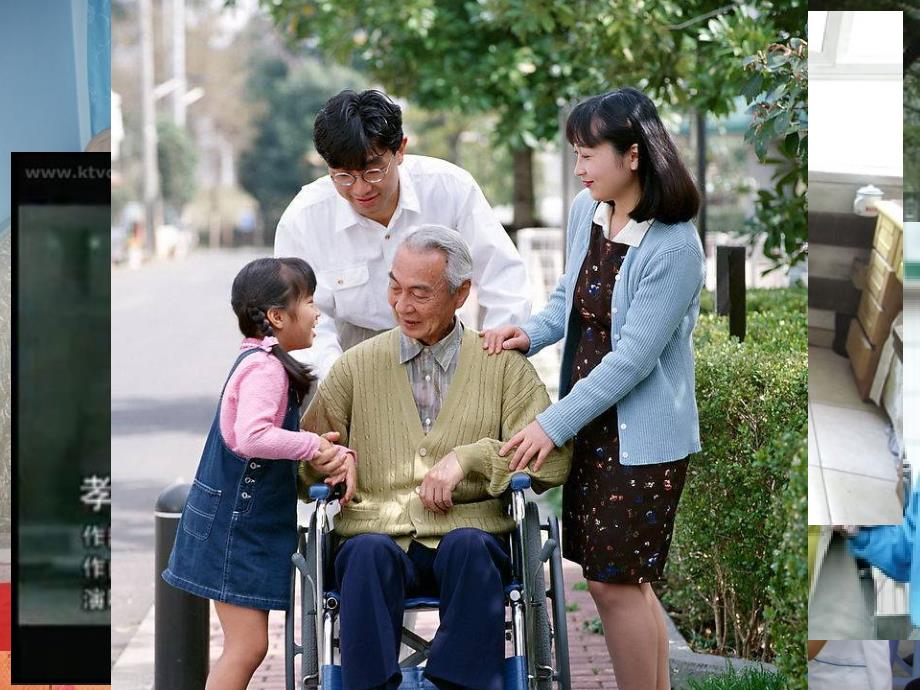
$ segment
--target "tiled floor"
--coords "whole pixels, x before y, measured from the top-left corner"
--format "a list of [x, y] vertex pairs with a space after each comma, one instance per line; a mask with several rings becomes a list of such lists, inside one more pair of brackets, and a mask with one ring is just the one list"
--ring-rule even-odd
[[888, 434], [884, 412], [874, 405], [862, 402], [855, 387], [848, 360], [825, 348], [809, 348], [809, 483], [808, 522], [813, 525], [834, 524], [868, 525], [901, 523], [902, 511], [896, 492], [897, 468], [888, 447]]

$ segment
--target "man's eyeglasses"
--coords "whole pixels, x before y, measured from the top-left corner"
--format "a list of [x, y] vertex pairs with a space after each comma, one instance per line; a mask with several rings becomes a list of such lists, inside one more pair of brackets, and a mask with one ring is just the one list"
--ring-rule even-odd
[[[375, 168], [364, 170], [360, 175], [363, 180], [370, 184], [375, 184], [383, 181], [393, 160], [392, 157], [384, 169]], [[337, 185], [343, 187], [350, 187], [357, 181], [357, 177], [349, 173], [341, 172], [330, 175], [332, 180]]]

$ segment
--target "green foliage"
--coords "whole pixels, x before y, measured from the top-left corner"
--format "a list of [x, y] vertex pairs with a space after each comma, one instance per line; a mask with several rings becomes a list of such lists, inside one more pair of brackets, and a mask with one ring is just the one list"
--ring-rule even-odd
[[803, 690], [807, 687], [805, 649], [807, 638], [807, 602], [808, 590], [807, 564], [802, 556], [806, 548], [807, 504], [807, 434], [803, 431], [797, 434], [788, 433], [778, 440], [776, 450], [777, 454], [793, 456], [787, 484], [778, 501], [778, 509], [773, 512], [768, 522], [768, 532], [782, 535], [771, 555], [772, 574], [768, 586], [765, 620], [776, 656], [775, 662], [789, 679], [788, 690]]
[[167, 207], [168, 213], [172, 218], [167, 219], [171, 223], [181, 212], [181, 208], [194, 197], [195, 189], [195, 171], [197, 163], [197, 155], [195, 147], [187, 133], [170, 120], [161, 119], [157, 123], [157, 153], [162, 197]]
[[793, 469], [804, 474], [804, 467], [793, 464], [798, 442], [807, 435], [807, 346], [806, 292], [802, 288], [782, 290], [753, 290], [749, 292], [748, 336], [744, 344], [729, 336], [727, 319], [704, 311], [695, 332], [697, 393], [703, 451], [692, 458], [676, 521], [667, 579], [661, 598], [689, 641], [718, 653], [768, 661], [792, 648], [799, 632], [784, 627], [765, 613], [786, 611], [774, 597], [789, 594], [793, 585], [786, 582], [791, 558], [802, 558], [803, 549], [796, 546], [787, 521], [789, 506], [800, 499], [801, 482], [789, 480]]
[[587, 581], [580, 581], [572, 584], [572, 591], [588, 591]]
[[603, 624], [599, 617], [596, 616], [588, 620], [583, 621], [583, 628], [587, 631], [593, 634], [602, 635], [604, 634]]
[[688, 690], [788, 690], [787, 680], [783, 674], [772, 673], [761, 668], [754, 668], [748, 667], [739, 672], [733, 666], [729, 665], [729, 669], [725, 673], [708, 677], [704, 679], [690, 678], [687, 683]]
[[[757, 209], [743, 233], [749, 236], [753, 243], [760, 235], [765, 237], [764, 253], [773, 263], [772, 270], [797, 264], [807, 257], [807, 42], [800, 38], [788, 36], [745, 59], [744, 65], [752, 74], [742, 90], [750, 105], [752, 122], [744, 140], [752, 142], [759, 160], [776, 166], [772, 178], [773, 188], [760, 190], [757, 195]], [[777, 156], [767, 155], [771, 146], [775, 146]]]
[[325, 174], [327, 170], [313, 147], [313, 118], [325, 101], [343, 89], [361, 87], [359, 76], [342, 68], [326, 66], [310, 58], [292, 63], [273, 57], [261, 57], [254, 69], [248, 85], [248, 97], [265, 105], [264, 109], [254, 122], [256, 133], [251, 146], [240, 155], [239, 175], [241, 186], [259, 202], [266, 234], [266, 240], [271, 243], [278, 220], [286, 207], [302, 186]]

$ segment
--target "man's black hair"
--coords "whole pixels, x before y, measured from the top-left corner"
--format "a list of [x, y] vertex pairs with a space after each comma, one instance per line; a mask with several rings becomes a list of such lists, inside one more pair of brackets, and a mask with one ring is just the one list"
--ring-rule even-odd
[[403, 139], [401, 108], [382, 92], [374, 90], [367, 90], [359, 93], [347, 89], [326, 102], [315, 118], [314, 127], [314, 144], [316, 150], [330, 168], [349, 170], [362, 170], [366, 168], [369, 159], [388, 150], [395, 153], [399, 148]]

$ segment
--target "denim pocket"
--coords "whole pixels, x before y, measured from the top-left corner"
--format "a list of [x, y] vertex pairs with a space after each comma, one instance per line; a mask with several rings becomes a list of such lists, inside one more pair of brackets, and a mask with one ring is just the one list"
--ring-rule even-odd
[[200, 540], [206, 540], [209, 536], [221, 497], [221, 491], [212, 488], [195, 479], [191, 488], [182, 517], [183, 528], [186, 533]]

